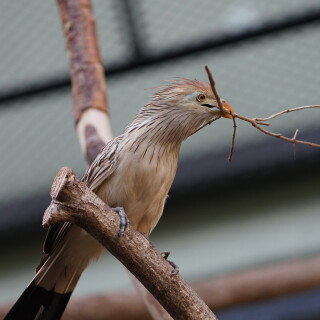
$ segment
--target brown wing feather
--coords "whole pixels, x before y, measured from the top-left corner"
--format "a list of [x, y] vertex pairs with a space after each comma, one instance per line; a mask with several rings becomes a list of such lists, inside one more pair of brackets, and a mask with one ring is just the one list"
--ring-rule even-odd
[[112, 140], [106, 145], [102, 151], [96, 158], [92, 164], [87, 170], [83, 177], [82, 176], [82, 181], [86, 183], [89, 188], [94, 191], [99, 187], [101, 183], [107, 179], [114, 171], [118, 162], [118, 152], [119, 144], [123, 137], [122, 135]]
[[[117, 159], [119, 144], [122, 139], [122, 136], [119, 136], [109, 142], [104, 148], [101, 153], [97, 156], [95, 160], [92, 164], [86, 171], [81, 180], [86, 183], [89, 188], [94, 191], [99, 187], [101, 183], [107, 179], [114, 171], [118, 162]], [[38, 268], [46, 261], [47, 256], [51, 254], [59, 243], [64, 237], [67, 232], [72, 225], [71, 223], [62, 223], [53, 226], [49, 228], [44, 242], [43, 250], [45, 254], [44, 258], [42, 259]]]

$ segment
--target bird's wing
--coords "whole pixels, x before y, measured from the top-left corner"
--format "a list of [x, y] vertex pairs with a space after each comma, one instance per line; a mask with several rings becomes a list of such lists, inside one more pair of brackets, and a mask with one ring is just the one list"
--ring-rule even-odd
[[[114, 171], [118, 162], [118, 150], [121, 139], [122, 141], [122, 136], [118, 136], [120, 137], [115, 138], [108, 143], [96, 158], [92, 164], [87, 170], [81, 180], [86, 183], [89, 188], [94, 191], [99, 187], [101, 183], [107, 179]], [[45, 240], [43, 248], [45, 255], [43, 259], [42, 259], [38, 268], [45, 262], [48, 256], [52, 253], [68, 231], [72, 224], [70, 223], [62, 223], [51, 226], [48, 230]]]
[[81, 180], [86, 183], [87, 186], [93, 191], [94, 191], [100, 186], [102, 182], [109, 178], [114, 171], [118, 162], [118, 151], [120, 142], [123, 136], [120, 136], [110, 141], [107, 145], [106, 145], [102, 151], [96, 158], [92, 164], [87, 170]]

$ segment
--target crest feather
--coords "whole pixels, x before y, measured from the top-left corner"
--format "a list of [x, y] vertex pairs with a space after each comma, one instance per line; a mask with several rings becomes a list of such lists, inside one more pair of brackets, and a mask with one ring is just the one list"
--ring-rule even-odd
[[195, 91], [200, 91], [204, 93], [209, 96], [213, 96], [212, 90], [210, 84], [204, 81], [199, 80], [195, 79], [195, 80], [184, 78], [178, 78], [173, 80], [167, 85], [159, 87], [159, 90], [152, 95], [151, 97], [153, 101], [172, 98], [183, 94], [187, 94], [191, 93]]

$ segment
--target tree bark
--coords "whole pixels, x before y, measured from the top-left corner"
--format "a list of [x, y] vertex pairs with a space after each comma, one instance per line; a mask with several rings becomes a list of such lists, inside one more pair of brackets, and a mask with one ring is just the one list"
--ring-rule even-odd
[[95, 21], [92, 13], [91, 0], [57, 0], [59, 10], [64, 33], [67, 53], [69, 58], [70, 72], [73, 96], [73, 114], [78, 136], [82, 150], [85, 156], [87, 163], [90, 165], [107, 142], [112, 139], [112, 135], [108, 112], [107, 97], [104, 70], [100, 54]]
[[144, 235], [136, 231], [129, 225], [122, 237], [118, 238], [119, 220], [118, 215], [83, 183], [74, 174], [71, 169], [64, 167], [58, 173], [53, 183], [51, 192], [52, 202], [45, 212], [43, 222], [45, 227], [58, 223], [67, 222], [71, 222], [76, 224], [85, 230], [95, 238], [129, 270], [154, 296], [174, 319], [217, 319], [208, 307], [182, 278], [179, 274], [172, 275], [172, 267], [162, 256]]

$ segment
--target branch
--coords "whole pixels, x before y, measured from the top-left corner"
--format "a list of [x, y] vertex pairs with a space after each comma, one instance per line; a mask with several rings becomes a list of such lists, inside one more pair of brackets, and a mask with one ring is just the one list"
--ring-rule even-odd
[[[237, 125], [236, 124], [235, 118], [238, 118], [242, 120], [250, 123], [256, 128], [260, 131], [270, 136], [272, 136], [288, 142], [291, 142], [295, 148], [295, 144], [301, 144], [310, 146], [320, 148], [320, 144], [315, 143], [307, 141], [297, 140], [296, 138], [298, 130], [296, 130], [295, 135], [291, 138], [281, 135], [282, 134], [272, 132], [262, 128], [261, 125], [267, 126], [271, 125], [265, 121], [275, 118], [281, 115], [291, 112], [314, 108], [320, 108], [320, 105], [311, 105], [309, 106], [305, 106], [284, 110], [265, 118], [249, 118], [233, 113], [231, 114], [233, 122], [233, 132], [231, 145], [229, 154], [228, 159], [229, 163], [231, 161], [234, 149], [236, 132]], [[215, 82], [211, 72], [207, 65], [205, 69], [207, 73], [212, 90], [214, 96], [217, 101], [220, 112], [224, 113], [223, 107], [221, 103], [221, 100], [219, 96], [215, 87]]]
[[212, 91], [215, 98], [217, 102], [219, 108], [222, 114], [224, 113], [224, 110], [222, 105], [221, 100], [215, 87], [215, 82], [211, 72], [208, 66], [206, 64], [205, 69], [206, 71], [208, 76]]
[[95, 20], [92, 14], [91, 0], [57, 0], [66, 43], [66, 47], [69, 59], [73, 96], [73, 114], [81, 147], [88, 163], [91, 164], [97, 155], [112, 137], [111, 129], [108, 114], [107, 98], [106, 93], [104, 71], [99, 51], [98, 38], [96, 32]]
[[230, 150], [228, 158], [228, 161], [231, 162], [232, 160], [233, 153], [235, 144], [235, 140], [236, 134], [237, 125], [235, 119], [235, 118], [232, 114], [233, 126], [233, 132], [232, 139], [231, 143]]
[[270, 116], [266, 118], [255, 118], [256, 122], [264, 122], [277, 117], [284, 114], [288, 113], [302, 110], [307, 109], [320, 108], [320, 105], [311, 105], [309, 106], [303, 106], [295, 108], [289, 109], [284, 110]]
[[238, 118], [245, 121], [250, 123], [256, 128], [260, 131], [270, 136], [292, 143], [294, 151], [294, 158], [296, 153], [295, 150], [296, 143], [310, 146], [319, 148], [320, 144], [315, 143], [307, 141], [299, 140], [296, 139], [297, 134], [299, 129], [296, 129], [294, 136], [291, 138], [281, 135], [282, 134], [272, 132], [262, 128], [261, 125], [267, 126], [271, 125], [265, 121], [267, 121], [283, 114], [295, 111], [311, 108], [320, 108], [320, 106], [315, 105], [313, 106], [305, 106], [292, 109], [288, 109], [277, 113], [270, 116], [266, 118], [249, 118], [239, 115], [235, 113], [232, 114], [232, 118], [234, 126], [232, 140], [228, 158], [229, 163], [231, 161], [234, 149], [236, 132], [236, 127], [237, 129], [235, 118]]
[[192, 289], [186, 283], [179, 274], [171, 276], [172, 267], [161, 255], [149, 241], [146, 237], [136, 231], [129, 225], [121, 239], [117, 236], [119, 224], [119, 216], [114, 212], [83, 183], [74, 174], [71, 169], [64, 167], [58, 173], [53, 183], [51, 193], [52, 201], [44, 215], [43, 224], [47, 227], [53, 224], [65, 222], [71, 222], [76, 224], [85, 230], [95, 238], [129, 270], [155, 297], [174, 319], [216, 319], [213, 313]]
[[[315, 143], [307, 141], [298, 140], [293, 137], [294, 138], [289, 138], [278, 133], [274, 133], [265, 129], [264, 130], [261, 126], [260, 119], [254, 118], [251, 119], [234, 113], [233, 116], [240, 119], [250, 123], [256, 128], [262, 132], [268, 135], [290, 142], [294, 144], [301, 144], [310, 146], [320, 148], [320, 144]], [[291, 112], [286, 110], [287, 111], [279, 112], [278, 114], [270, 116], [268, 119], [287, 112]], [[266, 119], [262, 119], [263, 122]], [[298, 109], [301, 110], [302, 107]], [[294, 109], [289, 109], [292, 110]]]

